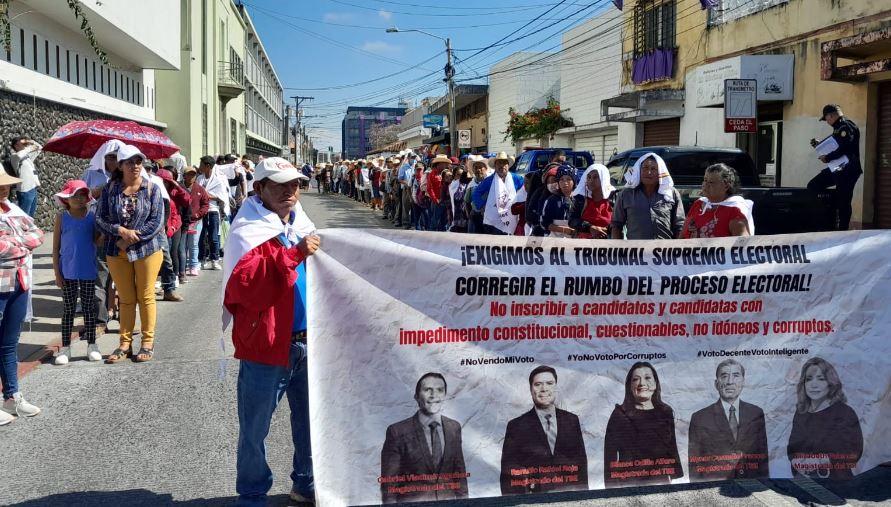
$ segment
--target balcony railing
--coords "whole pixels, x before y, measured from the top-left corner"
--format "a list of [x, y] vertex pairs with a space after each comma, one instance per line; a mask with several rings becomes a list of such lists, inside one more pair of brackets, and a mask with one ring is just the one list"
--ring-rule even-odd
[[217, 81], [218, 93], [222, 98], [231, 99], [235, 98], [242, 94], [245, 90], [244, 65], [240, 62], [231, 62], [219, 61], [217, 67]]

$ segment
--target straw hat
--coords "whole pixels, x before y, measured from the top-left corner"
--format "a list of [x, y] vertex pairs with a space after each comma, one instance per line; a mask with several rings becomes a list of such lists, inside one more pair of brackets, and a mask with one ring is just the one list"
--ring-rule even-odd
[[4, 171], [0, 170], [0, 186], [8, 186], [17, 184], [21, 182], [22, 180], [18, 178], [12, 176], [8, 174]]
[[435, 158], [429, 161], [429, 167], [433, 167], [438, 164], [442, 163], [452, 165], [450, 158], [443, 154], [438, 154]]
[[509, 165], [512, 163], [510, 157], [504, 152], [499, 152], [495, 157], [488, 159], [488, 163], [490, 167], [495, 168], [495, 162], [500, 160], [507, 161]]

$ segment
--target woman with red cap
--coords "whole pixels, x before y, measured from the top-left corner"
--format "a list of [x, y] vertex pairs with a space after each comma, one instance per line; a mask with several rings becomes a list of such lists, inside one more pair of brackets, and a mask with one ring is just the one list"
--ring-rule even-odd
[[96, 241], [98, 237], [95, 226], [95, 212], [88, 206], [93, 199], [86, 183], [81, 180], [69, 180], [54, 197], [57, 204], [64, 209], [57, 214], [54, 226], [52, 258], [56, 284], [63, 292], [62, 335], [62, 346], [54, 358], [54, 365], [67, 365], [71, 356], [71, 336], [76, 305], [79, 296], [84, 318], [84, 335], [88, 344], [88, 360], [93, 361], [102, 361], [102, 356], [96, 343], [96, 313], [87, 309], [93, 309], [94, 285], [97, 275], [97, 252]]

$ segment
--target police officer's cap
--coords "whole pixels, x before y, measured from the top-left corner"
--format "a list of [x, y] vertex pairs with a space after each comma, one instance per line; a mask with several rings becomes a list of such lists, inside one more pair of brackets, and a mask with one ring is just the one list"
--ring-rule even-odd
[[825, 121], [825, 116], [831, 113], [835, 113], [841, 115], [842, 113], [840, 105], [836, 104], [828, 104], [824, 106], [822, 112], [822, 116], [817, 121]]

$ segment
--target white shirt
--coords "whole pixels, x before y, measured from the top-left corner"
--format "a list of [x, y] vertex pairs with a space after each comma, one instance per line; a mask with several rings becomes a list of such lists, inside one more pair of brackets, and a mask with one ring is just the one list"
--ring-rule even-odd
[[432, 437], [429, 426], [432, 421], [438, 423], [436, 430], [439, 435], [440, 444], [443, 446], [441, 450], [444, 452], [444, 435], [441, 414], [436, 414], [429, 416], [419, 411], [418, 414], [419, 420], [423, 428], [428, 448], [432, 456], [433, 452], [432, 441]]
[[42, 145], [35, 143], [35, 145], [29, 145], [20, 151], [11, 154], [10, 160], [13, 168], [17, 170], [20, 179], [22, 180], [18, 187], [19, 192], [27, 192], [41, 185], [40, 184], [34, 163], [35, 159], [39, 156], [42, 151]]
[[738, 424], [740, 419], [739, 402], [738, 398], [731, 403], [726, 402], [724, 399], [721, 399], [721, 403], [725, 414], [725, 418], [727, 419], [729, 424], [730, 416], [730, 408], [732, 405], [735, 409], [736, 418]]

